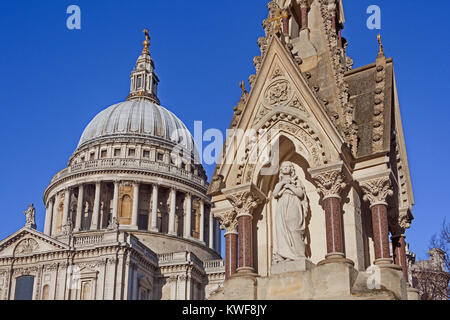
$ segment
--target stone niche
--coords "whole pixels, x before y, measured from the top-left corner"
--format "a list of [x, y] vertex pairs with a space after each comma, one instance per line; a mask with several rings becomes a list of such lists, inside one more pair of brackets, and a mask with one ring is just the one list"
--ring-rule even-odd
[[133, 200], [134, 188], [132, 184], [125, 183], [120, 185], [119, 190], [119, 196], [118, 215], [119, 223], [122, 225], [131, 225], [132, 213]]
[[[319, 205], [319, 196], [307, 172], [308, 164], [306, 160], [295, 152], [293, 144], [287, 139], [282, 139], [280, 146], [285, 157], [280, 159], [280, 164], [289, 163], [292, 170], [290, 179], [295, 180], [293, 187], [297, 184], [297, 189], [301, 189], [302, 195], [301, 199], [295, 196], [290, 196], [286, 199], [274, 193], [279, 193], [280, 177], [280, 169], [275, 175], [259, 175], [258, 184], [262, 192], [266, 195], [267, 201], [254, 214], [254, 242], [254, 254], [257, 273], [262, 276], [278, 275], [284, 273], [309, 270], [326, 255], [326, 247], [325, 238], [323, 209]], [[288, 204], [291, 200], [297, 204], [284, 209], [290, 211], [297, 211], [284, 214], [286, 221], [283, 226], [276, 228], [283, 219], [278, 215], [284, 212], [277, 207], [283, 202]], [[288, 230], [293, 231], [296, 227], [290, 224], [298, 224], [298, 235], [293, 234], [282, 236]], [[301, 254], [296, 254], [294, 250], [290, 250], [287, 246], [300, 247]], [[281, 251], [288, 257], [280, 257], [277, 252], [282, 245]], [[279, 233], [281, 242], [276, 240]], [[299, 212], [302, 217], [297, 217]], [[289, 188], [288, 193], [292, 194]], [[299, 242], [304, 242], [300, 246]]]

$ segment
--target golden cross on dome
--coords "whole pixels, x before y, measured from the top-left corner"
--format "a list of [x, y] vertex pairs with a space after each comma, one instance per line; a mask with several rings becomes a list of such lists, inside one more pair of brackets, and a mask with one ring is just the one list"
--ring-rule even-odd
[[145, 35], [145, 41], [143, 42], [144, 48], [142, 52], [144, 54], [149, 54], [149, 50], [150, 42], [151, 38], [149, 34], [149, 30], [148, 29], [144, 29], [143, 31]]
[[281, 20], [284, 18], [288, 18], [288, 13], [285, 11], [280, 10], [282, 9], [276, 9], [275, 12], [275, 16], [270, 18], [269, 17], [267, 21], [270, 23], [275, 22], [276, 22], [276, 28], [281, 28]]

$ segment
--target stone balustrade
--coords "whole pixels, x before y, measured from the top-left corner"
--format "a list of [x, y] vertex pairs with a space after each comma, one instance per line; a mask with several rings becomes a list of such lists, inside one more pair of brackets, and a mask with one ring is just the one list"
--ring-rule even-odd
[[145, 172], [156, 173], [161, 173], [183, 179], [187, 181], [192, 182], [202, 187], [206, 190], [209, 185], [204, 179], [174, 165], [170, 165], [163, 163], [146, 160], [134, 159], [126, 159], [119, 158], [115, 159], [103, 159], [88, 161], [73, 165], [64, 169], [59, 172], [52, 178], [51, 183], [52, 184], [73, 174], [85, 171], [90, 171], [102, 169], [134, 169]]
[[213, 260], [205, 261], [203, 264], [205, 270], [212, 269], [223, 269], [223, 271], [225, 267], [224, 260], [220, 259], [218, 260]]

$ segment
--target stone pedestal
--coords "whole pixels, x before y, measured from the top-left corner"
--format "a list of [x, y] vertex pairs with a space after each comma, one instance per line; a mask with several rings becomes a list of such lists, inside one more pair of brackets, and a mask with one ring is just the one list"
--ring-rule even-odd
[[395, 295], [396, 299], [403, 300], [408, 300], [407, 287], [406, 281], [404, 278], [403, 273], [401, 267], [394, 265], [384, 267], [378, 266], [379, 267], [380, 282], [381, 288], [386, 289], [390, 291]]
[[274, 275], [294, 272], [301, 271], [305, 271], [310, 270], [315, 267], [314, 263], [305, 258], [300, 260], [294, 261], [287, 261], [275, 263], [272, 264], [271, 270], [271, 274]]
[[224, 282], [224, 286], [222, 289], [211, 295], [210, 300], [257, 300], [257, 278], [255, 274], [251, 273], [237, 273], [232, 276]]
[[408, 287], [407, 290], [407, 296], [408, 300], [416, 301], [421, 299], [420, 298], [419, 290], [416, 289], [411, 287]]
[[312, 271], [312, 281], [314, 284], [314, 299], [339, 299], [345, 297], [350, 297], [352, 294], [352, 288], [358, 275], [358, 271], [350, 264], [345, 261], [342, 262], [330, 263], [319, 265]]

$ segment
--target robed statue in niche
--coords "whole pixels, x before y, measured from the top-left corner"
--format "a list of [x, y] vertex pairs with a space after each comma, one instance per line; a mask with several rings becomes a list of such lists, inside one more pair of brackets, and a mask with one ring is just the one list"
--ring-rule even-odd
[[276, 211], [274, 219], [274, 242], [273, 263], [277, 263], [285, 261], [296, 261], [305, 257], [305, 222], [308, 206], [306, 195], [305, 188], [301, 181], [297, 177], [293, 163], [289, 162], [283, 162], [280, 168], [279, 181], [275, 187], [273, 192], [273, 196], [277, 201]]

